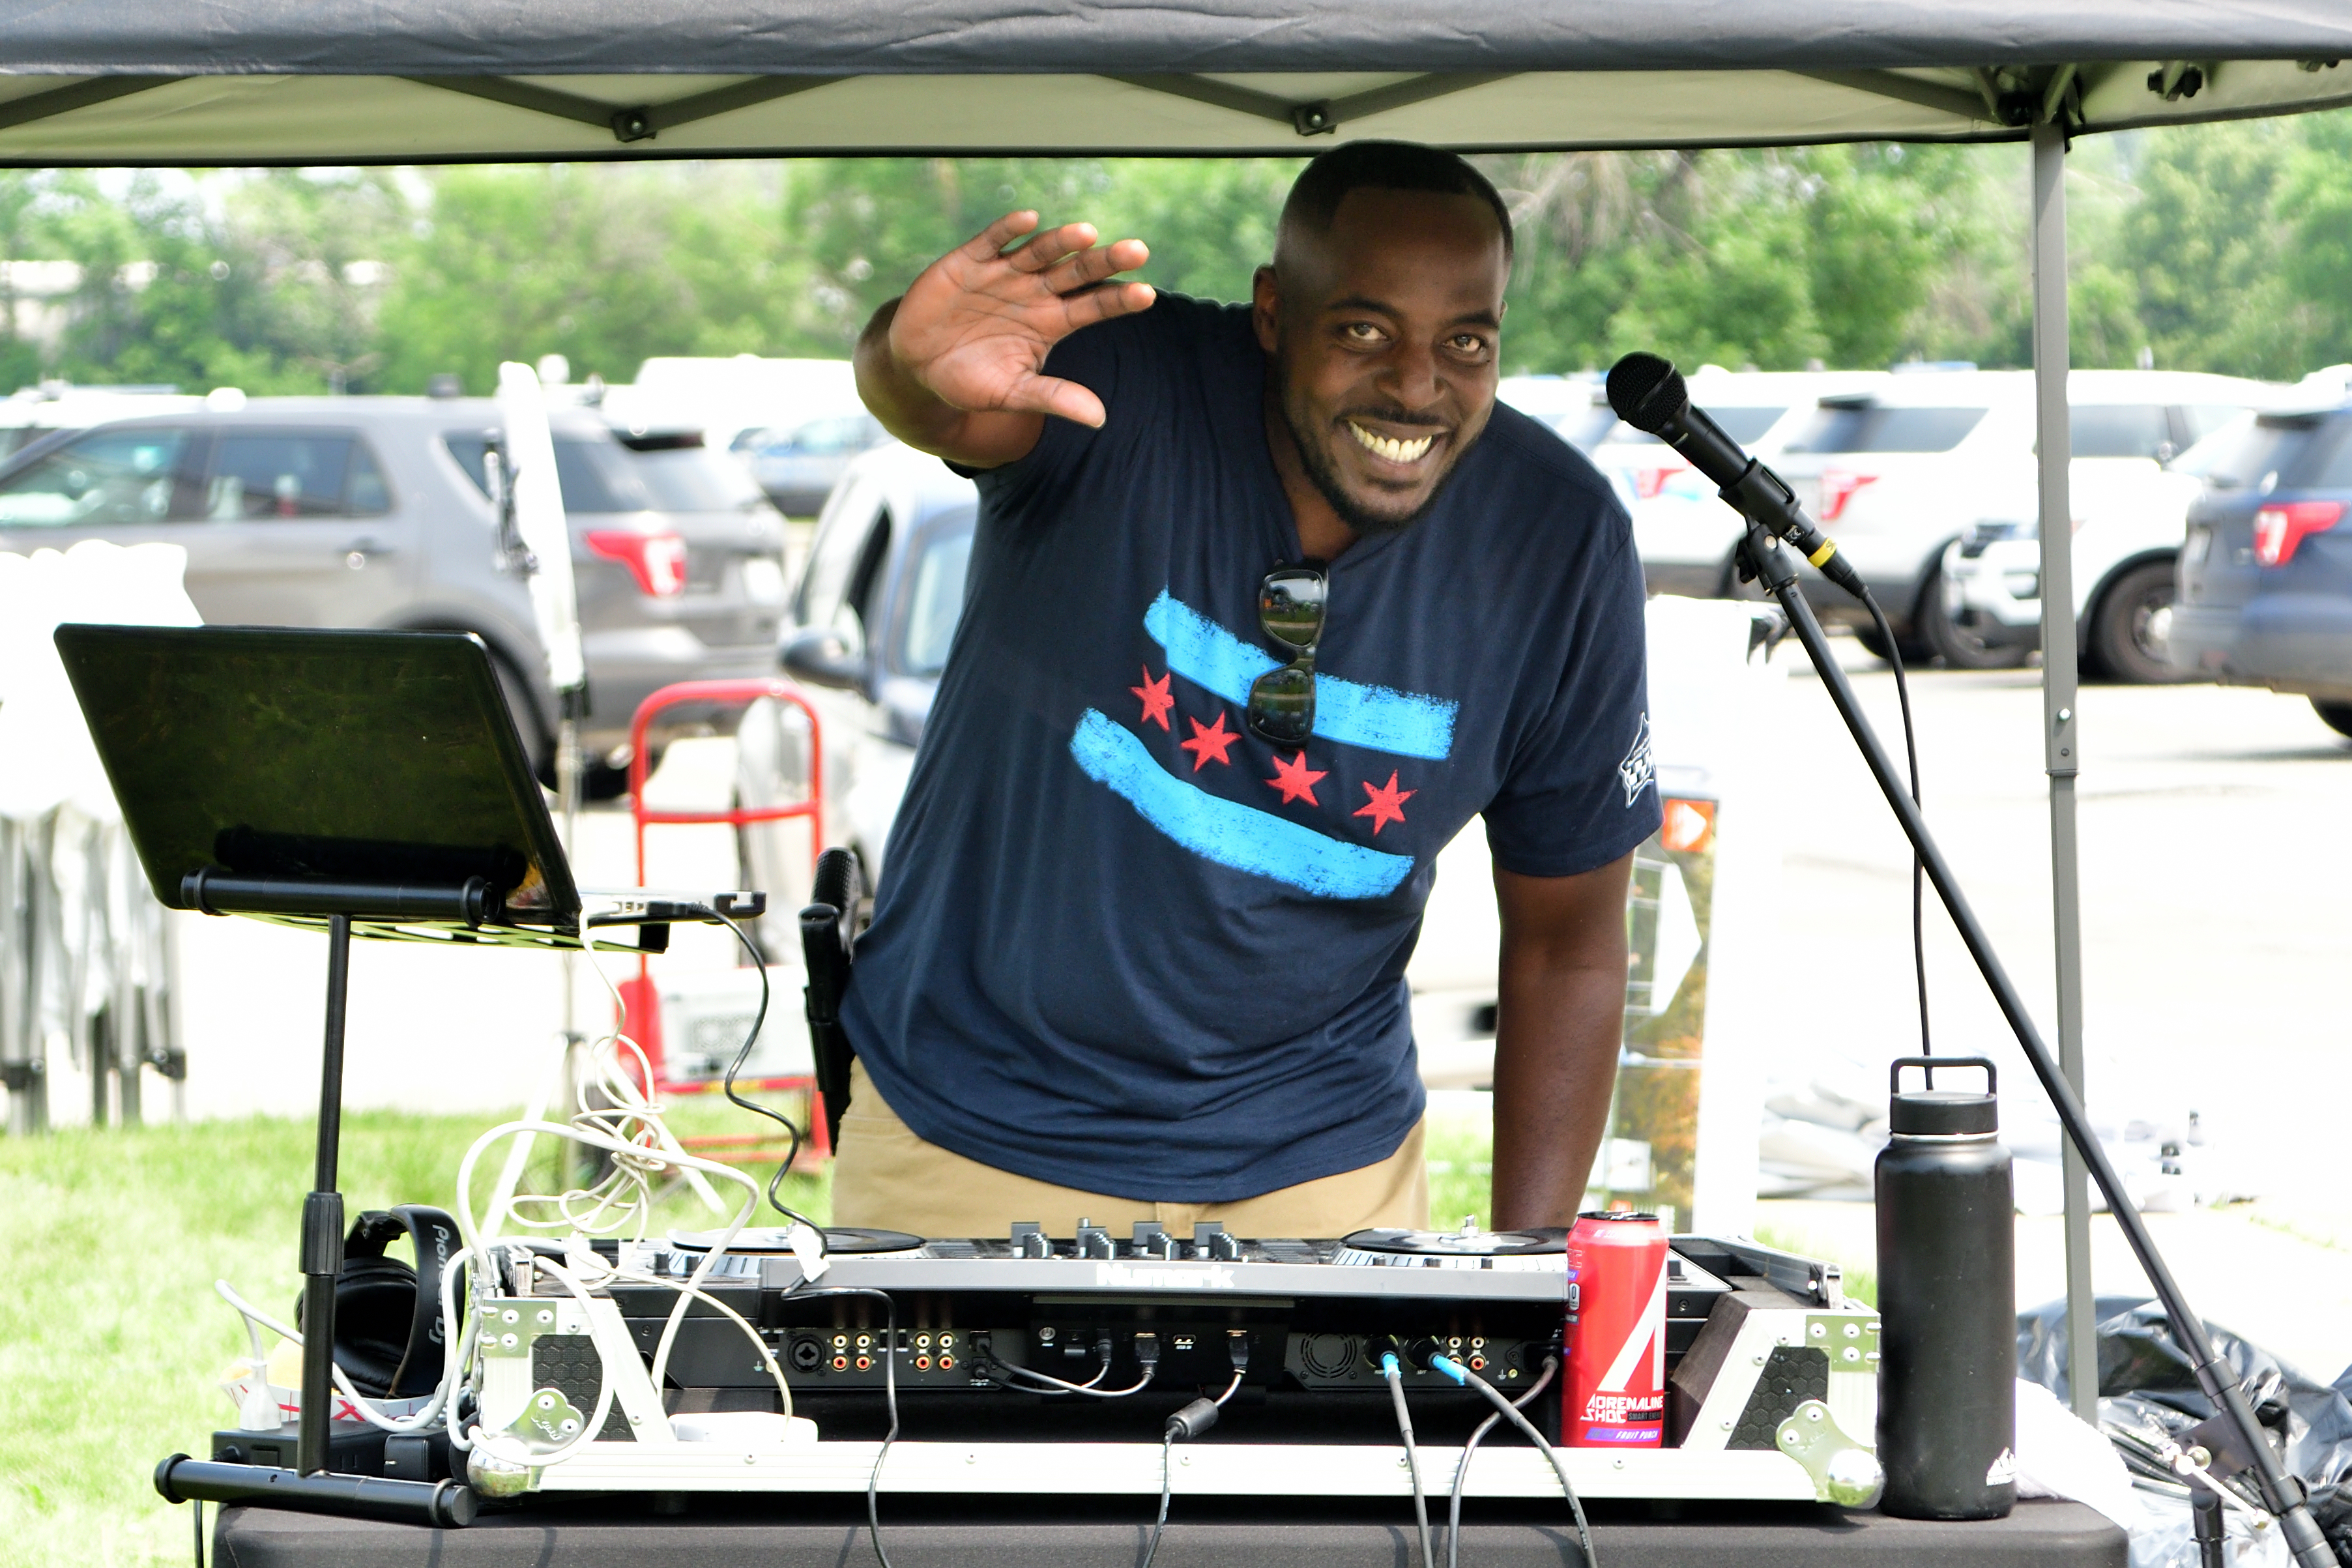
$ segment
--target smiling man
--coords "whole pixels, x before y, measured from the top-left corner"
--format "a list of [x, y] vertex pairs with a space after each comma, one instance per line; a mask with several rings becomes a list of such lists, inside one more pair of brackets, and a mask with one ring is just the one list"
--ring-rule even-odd
[[1428, 1223], [1420, 1086], [1404, 978], [1440, 849], [1474, 816], [1484, 816], [1501, 918], [1493, 1224], [1507, 1227], [1570, 1224], [1602, 1131], [1622, 1024], [1627, 862], [1660, 820], [1646, 739], [1641, 577], [1626, 520], [1601, 478], [1550, 431], [1494, 401], [1513, 237], [1494, 188], [1458, 157], [1399, 143], [1357, 142], [1322, 155], [1299, 176], [1246, 309], [1165, 295], [1118, 277], [1147, 260], [1145, 246], [1016, 212], [930, 267], [866, 330], [856, 359], [867, 406], [898, 437], [975, 473], [982, 499], [965, 611], [908, 787], [844, 1016], [857, 1058], [835, 1170], [835, 1219], [938, 1236], [998, 1235], [1021, 1219], [1066, 1237], [1079, 1219], [1298, 1237]]

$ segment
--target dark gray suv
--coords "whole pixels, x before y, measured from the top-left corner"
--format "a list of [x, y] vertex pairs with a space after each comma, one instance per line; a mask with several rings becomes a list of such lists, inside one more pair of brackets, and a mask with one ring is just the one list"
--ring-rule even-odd
[[[82, 538], [179, 543], [188, 551], [186, 587], [207, 623], [469, 630], [491, 647], [526, 742], [544, 763], [556, 714], [523, 579], [498, 564], [495, 517], [482, 485], [482, 454], [497, 437], [498, 408], [490, 400], [349, 397], [263, 399], [55, 433], [0, 465], [0, 551], [66, 548]], [[583, 742], [599, 765], [597, 794], [610, 793], [635, 706], [656, 688], [678, 680], [770, 673], [784, 590], [782, 520], [736, 464], [688, 434], [638, 437], [635, 451], [594, 414], [551, 410], [550, 418], [568, 519], [593, 707]]]
[[2260, 685], [2308, 697], [2323, 721], [2352, 736], [2352, 526], [2343, 526], [2352, 498], [2352, 405], [2308, 412], [2263, 414], [2207, 472], [2208, 489], [2191, 506], [2179, 562], [2179, 592], [2169, 627], [2168, 654], [2177, 668], [2226, 683]]

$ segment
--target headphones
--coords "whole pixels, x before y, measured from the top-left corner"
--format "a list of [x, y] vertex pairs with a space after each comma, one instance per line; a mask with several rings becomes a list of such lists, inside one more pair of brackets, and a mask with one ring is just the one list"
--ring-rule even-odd
[[[442, 1279], [459, 1247], [457, 1222], [444, 1210], [423, 1205], [404, 1205], [388, 1211], [362, 1212], [347, 1235], [344, 1261], [335, 1283], [334, 1359], [359, 1392], [370, 1398], [410, 1399], [428, 1394], [440, 1382], [445, 1359], [440, 1302]], [[414, 1243], [416, 1267], [385, 1254], [386, 1246], [404, 1233]]]

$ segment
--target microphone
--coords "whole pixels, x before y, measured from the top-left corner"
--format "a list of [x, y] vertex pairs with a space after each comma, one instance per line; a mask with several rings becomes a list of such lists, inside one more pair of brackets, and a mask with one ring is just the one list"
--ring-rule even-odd
[[1692, 405], [1685, 380], [1669, 360], [1638, 351], [1622, 357], [1607, 374], [1606, 390], [1612, 407], [1627, 425], [1664, 440], [1718, 487], [1722, 500], [1801, 552], [1823, 574], [1858, 598], [1867, 596], [1861, 578], [1804, 511], [1784, 480], [1752, 458], [1702, 410]]

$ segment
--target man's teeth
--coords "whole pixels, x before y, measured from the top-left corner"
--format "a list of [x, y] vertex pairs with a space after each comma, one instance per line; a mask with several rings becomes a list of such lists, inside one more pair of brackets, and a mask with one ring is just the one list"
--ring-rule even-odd
[[1360, 444], [1376, 455], [1395, 462], [1407, 463], [1417, 461], [1429, 450], [1434, 437], [1428, 436], [1411, 440], [1402, 440], [1378, 435], [1349, 420], [1349, 428]]

